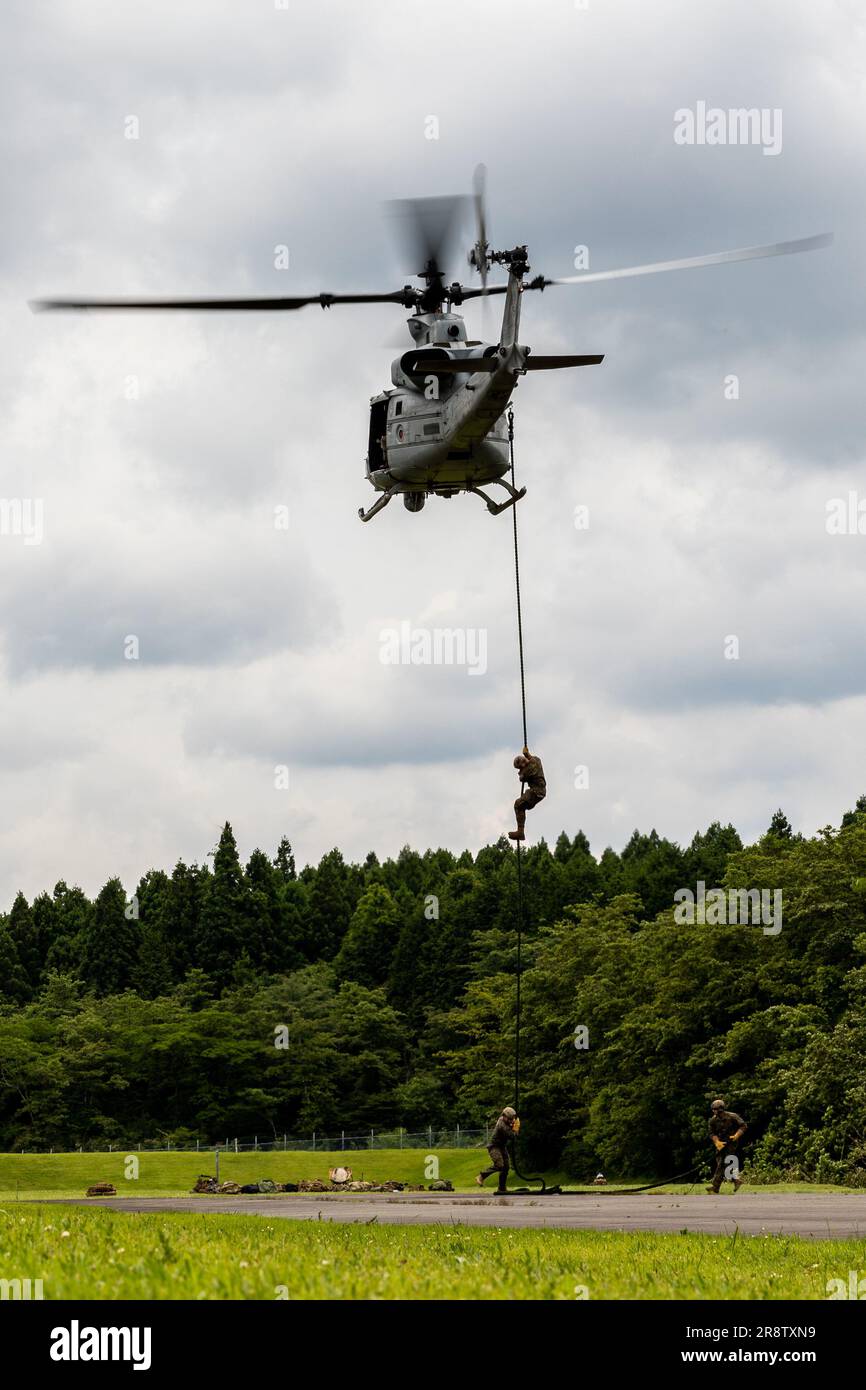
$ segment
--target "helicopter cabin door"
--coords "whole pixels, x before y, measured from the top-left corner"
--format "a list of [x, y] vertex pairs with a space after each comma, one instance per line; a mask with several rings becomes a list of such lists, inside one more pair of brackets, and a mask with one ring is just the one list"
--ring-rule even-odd
[[387, 422], [388, 400], [386, 396], [382, 399], [373, 401], [371, 405], [367, 463], [367, 471], [370, 473], [388, 467], [383, 446], [386, 434]]

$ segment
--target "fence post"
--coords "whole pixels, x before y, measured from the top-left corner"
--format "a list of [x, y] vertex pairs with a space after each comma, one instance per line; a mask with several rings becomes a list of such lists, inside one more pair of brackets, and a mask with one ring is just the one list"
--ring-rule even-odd
[[428, 1146], [432, 1148], [432, 1126], [428, 1126]]
[[460, 1148], [460, 1127], [457, 1123], [457, 1140], [456, 1147]]
[[345, 1132], [344, 1129], [341, 1133], [341, 1151], [345, 1149]]
[[370, 1146], [371, 1152], [374, 1148], [374, 1132], [371, 1127], [370, 1136]]
[[238, 1142], [237, 1137], [235, 1137], [234, 1142], [234, 1149], [236, 1155], [238, 1152]]
[[218, 1147], [215, 1152], [215, 1170], [216, 1182], [219, 1186], [219, 1176], [220, 1154], [220, 1150]]
[[254, 1151], [257, 1152], [258, 1145], [257, 1136], [256, 1134], [254, 1137]]
[[284, 1134], [284, 1153], [287, 1149], [287, 1137], [285, 1133]]
[[316, 1133], [314, 1129], [312, 1137], [312, 1146], [314, 1153], [316, 1146]]

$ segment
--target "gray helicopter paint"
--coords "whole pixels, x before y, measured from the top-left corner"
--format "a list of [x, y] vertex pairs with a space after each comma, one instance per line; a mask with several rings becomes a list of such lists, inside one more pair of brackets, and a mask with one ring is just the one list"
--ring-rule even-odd
[[[395, 391], [380, 394], [373, 403], [388, 399], [385, 453], [387, 468], [368, 473], [373, 486], [381, 492], [438, 492], [498, 482], [509, 470], [507, 427], [504, 414], [520, 373], [525, 369], [527, 351], [516, 343], [520, 314], [521, 284], [512, 274], [505, 299], [499, 355], [501, 364], [496, 372], [457, 374], [451, 383], [446, 381], [441, 395], [431, 398], [401, 369], [401, 358], [391, 364]], [[461, 355], [475, 355], [487, 345], [466, 346], [466, 328], [461, 316], [451, 313], [422, 315], [409, 320], [410, 334], [417, 345], [445, 347], [450, 357], [458, 361]]]

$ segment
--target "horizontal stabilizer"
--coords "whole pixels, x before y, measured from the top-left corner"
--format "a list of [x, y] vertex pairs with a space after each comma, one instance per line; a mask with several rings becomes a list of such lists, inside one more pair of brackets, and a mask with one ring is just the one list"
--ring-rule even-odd
[[538, 371], [600, 364], [604, 359], [604, 354], [599, 355], [530, 355], [525, 366], [528, 371]]
[[424, 374], [451, 374], [485, 372], [490, 373], [496, 372], [502, 364], [501, 359], [497, 356], [467, 356], [459, 358], [449, 358], [445, 356], [437, 356], [425, 357], [423, 352], [410, 352], [403, 355], [401, 362], [402, 370], [409, 375]]
[[[408, 352], [401, 360], [401, 368], [409, 375], [432, 374], [453, 374], [482, 372], [493, 373], [503, 365], [501, 358], [495, 355], [453, 358], [434, 356], [426, 357], [421, 351], [416, 353]], [[605, 357], [600, 355], [529, 355], [526, 360], [526, 371], [539, 371], [601, 364]]]

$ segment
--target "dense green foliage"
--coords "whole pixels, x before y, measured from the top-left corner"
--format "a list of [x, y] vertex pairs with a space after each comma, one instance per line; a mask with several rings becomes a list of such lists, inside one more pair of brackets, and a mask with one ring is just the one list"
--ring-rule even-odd
[[[210, 868], [193, 865], [146, 873], [129, 902], [119, 880], [110, 879], [94, 900], [62, 882], [30, 903], [20, 893], [0, 923], [0, 1148], [91, 1147], [160, 1136], [211, 1142], [215, 1136], [349, 1131], [374, 1127], [478, 1126], [512, 1098], [516, 961], [517, 875], [515, 854], [505, 839], [472, 855], [404, 849], [395, 860], [348, 865], [336, 849], [299, 873], [285, 839], [272, 860], [259, 850], [241, 865], [231, 827], [226, 824]], [[683, 849], [651, 832], [595, 859], [583, 834], [526, 849], [521, 1105], [525, 1162], [620, 1174], [669, 1174], [705, 1158], [707, 1101], [718, 1092], [750, 1120], [750, 1160], [768, 1174], [866, 1182], [866, 801], [862, 798], [837, 831], [827, 828], [810, 840], [796, 834], [780, 811], [758, 844], [745, 849], [733, 827], [714, 824]], [[701, 881], [710, 887], [782, 890], [783, 930], [769, 935], [758, 925], [684, 925], [675, 920], [674, 893]]]

